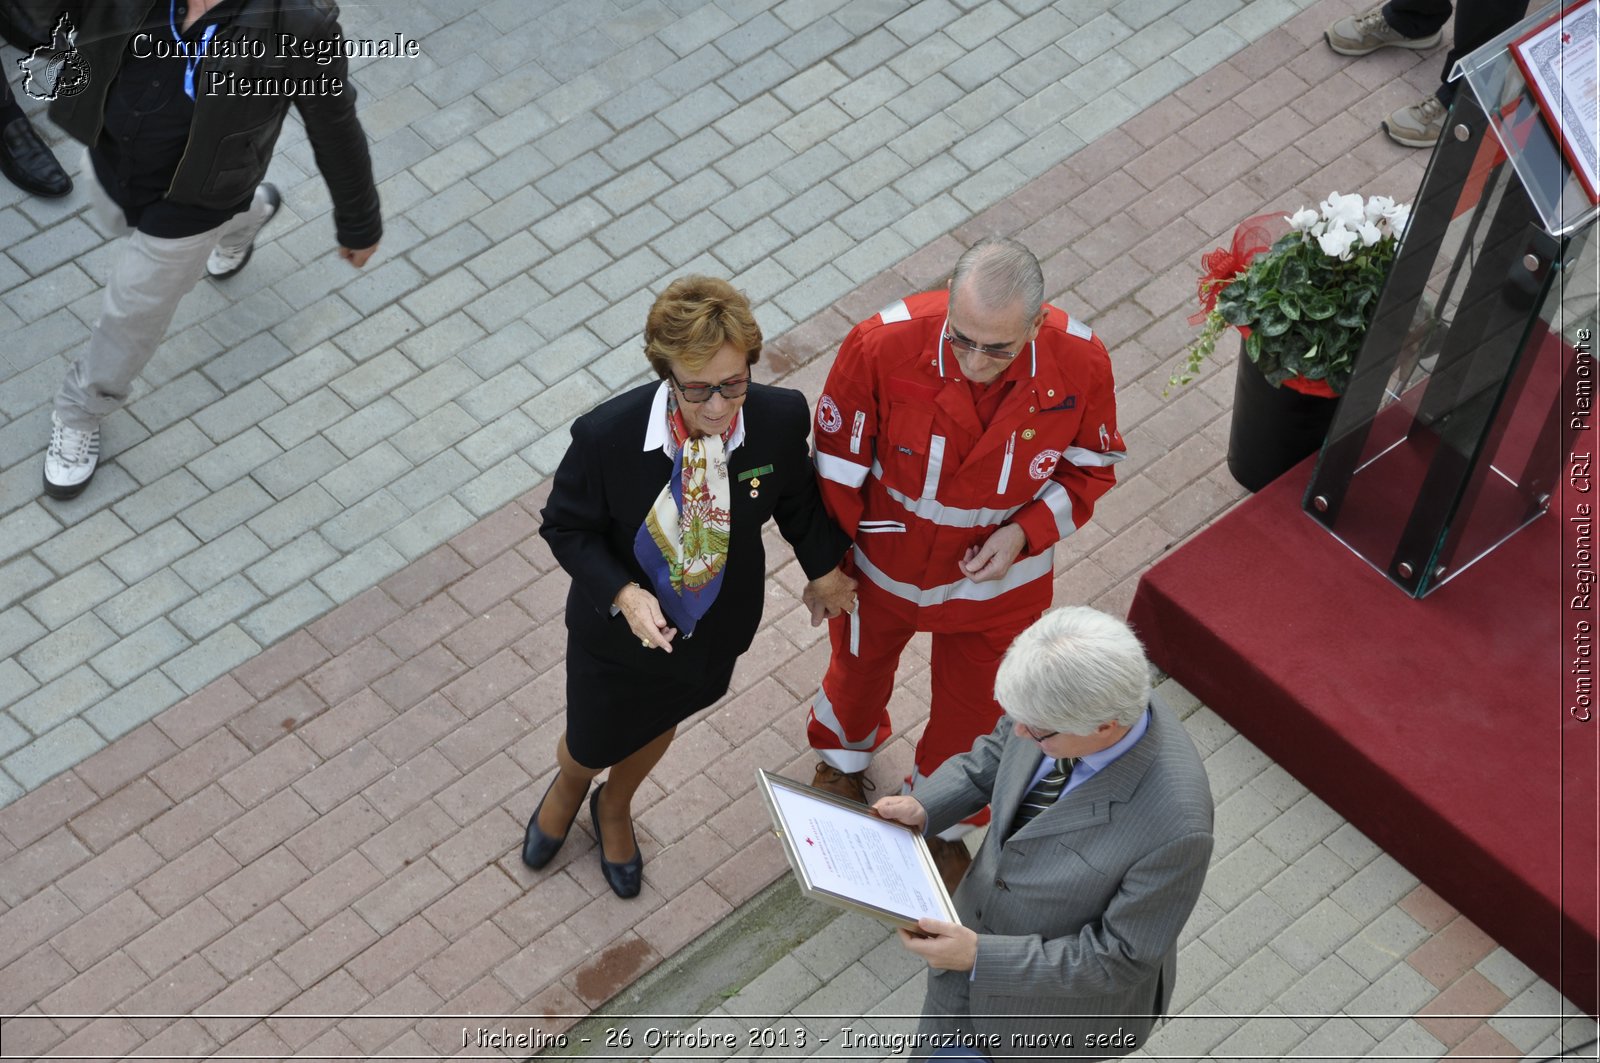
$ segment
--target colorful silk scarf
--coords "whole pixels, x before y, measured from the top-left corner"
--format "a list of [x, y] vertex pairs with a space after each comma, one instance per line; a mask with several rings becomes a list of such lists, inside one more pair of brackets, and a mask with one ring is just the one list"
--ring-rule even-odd
[[689, 635], [719, 594], [727, 558], [730, 531], [729, 486], [725, 445], [739, 423], [739, 413], [723, 435], [689, 439], [680, 411], [674, 407], [669, 414], [669, 426], [679, 454], [679, 474], [671, 476], [645, 517], [635, 537], [634, 552], [648, 576], [666, 618], [685, 636]]

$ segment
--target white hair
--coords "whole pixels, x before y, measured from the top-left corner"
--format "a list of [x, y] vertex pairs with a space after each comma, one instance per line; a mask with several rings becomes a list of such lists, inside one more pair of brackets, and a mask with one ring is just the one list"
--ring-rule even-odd
[[1044, 302], [1044, 281], [1041, 267], [1035, 255], [1020, 242], [1006, 237], [992, 236], [980, 240], [960, 256], [951, 277], [952, 293], [970, 281], [970, 292], [991, 309], [1003, 309], [1020, 300], [1025, 310], [1024, 320], [1031, 325]]
[[1150, 699], [1150, 669], [1142, 646], [1128, 624], [1090, 607], [1061, 607], [1046, 613], [1017, 637], [1007, 651], [997, 671], [994, 696], [1012, 720], [1034, 728], [1087, 736], [1106, 721], [1129, 727], [1140, 718]]

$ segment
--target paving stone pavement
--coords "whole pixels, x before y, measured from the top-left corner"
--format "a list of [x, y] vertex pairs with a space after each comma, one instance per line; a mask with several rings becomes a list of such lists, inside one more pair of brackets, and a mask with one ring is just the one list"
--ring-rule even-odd
[[102, 466], [86, 495], [63, 504], [39, 497], [49, 402], [97, 314], [112, 245], [90, 223], [82, 187], [62, 202], [32, 199], [0, 181], [0, 327], [10, 336], [0, 361], [0, 803], [29, 791], [516, 498], [555, 469], [573, 416], [644, 376], [638, 336], [647, 305], [669, 278], [694, 269], [730, 276], [753, 297], [766, 334], [776, 337], [868, 286], [884, 272], [1279, 24], [1307, 0], [543, 0], [347, 5], [344, 28], [354, 39], [402, 32], [419, 40], [422, 57], [353, 63], [388, 222], [381, 250], [360, 273], [334, 257], [328, 198], [297, 120], [288, 123], [270, 174], [286, 198], [246, 273], [225, 284], [205, 282], [188, 298], [128, 406], [105, 422]]
[[[799, 572], [776, 542], [768, 617], [727, 698], [685, 728], [637, 807], [648, 886], [637, 901], [618, 902], [594, 873], [594, 843], [582, 824], [550, 870], [528, 873], [514, 851], [521, 825], [547, 782], [560, 723], [565, 579], [534, 533], [547, 471], [573, 414], [638, 375], [632, 334], [654, 282], [692, 267], [735, 273], [774, 341], [762, 373], [814, 394], [848, 322], [939, 278], [963, 243], [988, 230], [1018, 233], [1045, 258], [1050, 288], [1112, 348], [1130, 459], [1090, 525], [1058, 553], [1057, 597], [1123, 612], [1143, 568], [1240, 496], [1220, 466], [1231, 388], [1226, 363], [1171, 399], [1162, 388], [1185, 338], [1198, 256], [1264, 203], [1289, 209], [1338, 189], [1407, 194], [1425, 160], [1382, 139], [1376, 119], [1429, 87], [1438, 54], [1337, 59], [1318, 35], [1350, 3], [1028, 4], [785, 3], [569, 4], [532, 29], [513, 4], [414, 11], [426, 60], [360, 70], [394, 223], [372, 273], [346, 277], [328, 260], [326, 211], [302, 143], [287, 144], [276, 166], [290, 208], [233, 294], [203, 286], [186, 305], [149, 390], [107, 429], [117, 455], [76, 510], [34, 499], [44, 403], [93, 309], [105, 252], [68, 205], [0, 205], [8, 261], [41, 287], [0, 292], [20, 339], [3, 352], [16, 371], [0, 385], [1, 543], [0, 587], [20, 588], [0, 618], [8, 806], [0, 808], [0, 1006], [8, 1055], [466, 1056], [456, 1013], [558, 1031], [725, 919], [786, 871], [752, 784], [755, 766], [808, 776], [802, 719], [826, 652], [798, 606]], [[1183, 945], [1179, 1017], [1147, 1050], [1160, 1058], [1540, 1057], [1594, 1035], [1555, 993], [1204, 708], [1172, 689], [1202, 750], [1220, 803], [1217, 861]], [[920, 1001], [919, 974], [874, 925], [839, 920], [727, 1001], [728, 1016], [861, 1014], [863, 1027], [903, 1032]], [[901, 732], [873, 765], [881, 787], [903, 775], [928, 702], [926, 640], [914, 640], [892, 708]], [[352, 34], [369, 29], [383, 7], [347, 11]], [[1028, 140], [994, 138], [996, 114]], [[1028, 59], [994, 66], [997, 44]]]

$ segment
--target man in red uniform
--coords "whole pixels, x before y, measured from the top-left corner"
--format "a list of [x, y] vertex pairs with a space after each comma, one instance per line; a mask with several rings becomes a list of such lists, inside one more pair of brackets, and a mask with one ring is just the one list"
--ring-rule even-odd
[[[1043, 302], [1043, 275], [1034, 254], [1015, 240], [982, 240], [960, 257], [947, 290], [927, 292], [895, 303], [851, 330], [831, 370], [817, 409], [815, 460], [827, 509], [856, 543], [845, 564], [859, 585], [857, 610], [829, 621], [831, 660], [809, 716], [808, 739], [821, 758], [813, 785], [862, 802], [871, 753], [892, 734], [887, 706], [900, 653], [915, 631], [932, 632], [931, 717], [916, 750], [914, 780], [923, 778], [992, 730], [1002, 711], [992, 695], [998, 662], [1014, 637], [1041, 615], [1052, 599], [1053, 545], [1089, 520], [1094, 502], [1115, 483], [1112, 465], [1123, 457], [1108, 353], [1086, 326]], [[951, 886], [971, 860], [959, 839], [970, 824], [929, 842]]]

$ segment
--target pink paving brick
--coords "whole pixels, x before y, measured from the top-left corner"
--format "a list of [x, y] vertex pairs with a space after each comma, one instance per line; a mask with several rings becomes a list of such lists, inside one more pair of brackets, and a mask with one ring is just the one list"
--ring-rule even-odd
[[[520, 946], [527, 947], [589, 903], [592, 898], [567, 873], [541, 873], [543, 877], [528, 887], [521, 897], [506, 906], [493, 916], [493, 921]], [[585, 867], [589, 871], [598, 875], [598, 869]]]
[[508, 756], [501, 754], [490, 759], [438, 794], [435, 800], [458, 824], [465, 825], [531, 782], [528, 774]]
[[457, 831], [432, 851], [431, 859], [455, 881], [460, 882], [492, 864], [511, 848], [520, 844], [525, 827], [501, 808], [494, 808], [468, 826]]
[[83, 810], [94, 804], [98, 796], [75, 773], [65, 773], [54, 778], [0, 810], [0, 831], [16, 848], [24, 847], [56, 829]]
[[534, 725], [514, 708], [507, 704], [499, 704], [487, 709], [439, 740], [436, 747], [457, 769], [466, 772], [510, 746], [532, 729]]
[[130, 1052], [145, 1039], [130, 1021], [118, 1018], [101, 1018], [90, 1023], [52, 1049], [52, 1054], [60, 1058], [82, 1057], [117, 1058]]
[[681, 839], [667, 846], [649, 862], [648, 874], [656, 889], [666, 897], [674, 898], [695, 883], [704, 880], [708, 871], [734, 856], [734, 850], [706, 824], [699, 824]]
[[391, 672], [372, 682], [372, 689], [397, 710], [403, 710], [419, 702], [464, 672], [467, 666], [442, 646], [434, 645], [401, 664]]
[[1459, 914], [1457, 910], [1446, 902], [1428, 886], [1420, 884], [1398, 902], [1398, 907], [1430, 933], [1436, 933], [1454, 920]]
[[370, 993], [381, 993], [416, 969], [423, 962], [444, 949], [450, 942], [421, 916], [411, 919], [383, 936], [378, 942], [347, 963], [345, 969]]
[[223, 1044], [219, 1050], [219, 1056], [249, 1059], [265, 1059], [286, 1058], [291, 1050], [272, 1031], [265, 1022], [257, 1022], [237, 1037]]
[[135, 890], [153, 910], [164, 917], [186, 904], [200, 894], [228, 878], [240, 869], [240, 864], [213, 838], [207, 837], [169, 862], [138, 885]]
[[596, 1006], [630, 983], [641, 973], [659, 963], [660, 957], [646, 942], [630, 931], [604, 948], [599, 954], [578, 968], [569, 976], [563, 980], [579, 998], [591, 1007]]
[[291, 734], [277, 741], [222, 777], [219, 785], [245, 808], [251, 808], [272, 796], [317, 766], [321, 759], [300, 737]]
[[328, 758], [336, 755], [394, 719], [396, 715], [389, 706], [369, 690], [362, 690], [340, 702], [296, 731], [299, 738], [321, 758]]
[[499, 555], [490, 562], [458, 580], [449, 587], [449, 594], [469, 613], [480, 616], [495, 604], [510, 597], [535, 580], [540, 575], [530, 562], [514, 551]]
[[218, 786], [212, 784], [142, 827], [140, 833], [158, 853], [170, 860], [240, 815], [244, 810]]
[[387, 819], [392, 822], [419, 803], [428, 799], [459, 778], [461, 773], [434, 748], [425, 750], [371, 784], [362, 792], [362, 796]]
[[404, 977], [397, 983], [377, 996], [359, 1011], [363, 1015], [388, 1015], [401, 1017], [384, 1019], [365, 1017], [351, 1017], [341, 1022], [337, 1029], [368, 1054], [375, 1054], [380, 1046], [388, 1045], [413, 1025], [413, 1020], [405, 1016], [427, 1015], [442, 1006], [444, 1000], [429, 988], [414, 972], [404, 972]]
[[229, 725], [230, 730], [252, 751], [259, 752], [303, 724], [324, 712], [329, 703], [305, 682], [295, 681], [236, 717]]
[[565, 925], [597, 950], [616, 941], [642, 918], [662, 905], [665, 900], [650, 880], [648, 870], [651, 856], [647, 850], [644, 877], [640, 895], [626, 900], [616, 897], [604, 884], [594, 856], [572, 871], [575, 877], [594, 883], [599, 890], [590, 902], [566, 920]]
[[[41, 1010], [47, 1015], [89, 1015], [104, 1014], [125, 997], [147, 983], [149, 977], [123, 952], [114, 952], [54, 992], [45, 994], [39, 1002]], [[81, 1024], [81, 1020], [61, 1020], [63, 1027], [75, 1029]]]
[[63, 826], [0, 862], [0, 900], [12, 906], [90, 859], [91, 853]]
[[300, 988], [275, 964], [268, 962], [250, 971], [249, 975], [235, 981], [196, 1009], [198, 1022], [216, 1041], [229, 1042], [259, 1021], [251, 1016], [271, 1013], [298, 994]]
[[135, 729], [81, 763], [74, 770], [77, 776], [101, 797], [109, 794], [162, 762], [177, 752], [177, 748], [168, 736], [153, 723], [147, 723]]
[[314, 810], [294, 792], [286, 789], [240, 817], [217, 832], [217, 840], [241, 864], [248, 863], [299, 831], [316, 817]]
[[521, 506], [507, 506], [484, 518], [451, 539], [449, 545], [472, 566], [480, 566], [497, 555], [516, 546], [537, 534], [538, 521]]
[[2, 1029], [7, 1050], [23, 1057], [41, 1056], [63, 1041], [65, 1034], [55, 1022], [39, 1015], [35, 1011], [7, 1020]]
[[266, 960], [306, 935], [307, 929], [280, 904], [273, 902], [200, 951], [201, 955], [231, 983], [256, 968]]
[[560, 617], [564, 611], [570, 585], [570, 577], [562, 570], [558, 568], [541, 575], [516, 594], [514, 600], [530, 617], [539, 622], [547, 622]]
[[[446, 648], [472, 667], [466, 674], [442, 688], [442, 695], [464, 715], [473, 717], [489, 706], [505, 700], [534, 677], [539, 670], [529, 664], [521, 654], [524, 646], [536, 656], [549, 640], [539, 639], [540, 633], [551, 628], [547, 625], [515, 640], [512, 648], [499, 649], [486, 658], [474, 663], [471, 655], [453, 641], [447, 642]], [[503, 603], [494, 610], [511, 609], [524, 616], [514, 604]], [[564, 632], [559, 645], [565, 646]]]
[[82, 913], [52, 884], [0, 915], [0, 966], [8, 964], [77, 919]]
[[1496, 947], [1495, 942], [1464, 917], [1459, 916], [1406, 956], [1407, 963], [1436, 986], [1443, 988], [1453, 983]]
[[1504, 1060], [1522, 1058], [1522, 1053], [1514, 1044], [1492, 1027], [1485, 1024], [1479, 1026], [1447, 1052], [1448, 1058], [1466, 1063], [1496, 1063]]
[[282, 899], [283, 906], [304, 926], [313, 929], [383, 882], [383, 877], [359, 852], [348, 852], [303, 883], [286, 893]]
[[207, 1058], [218, 1047], [217, 1043], [195, 1019], [184, 1019], [176, 1022], [139, 1046], [139, 1055], [154, 1058]]
[[50, 944], [42, 944], [31, 950], [0, 970], [0, 1014], [18, 1015], [23, 1009], [76, 976], [79, 972]]
[[639, 936], [661, 955], [669, 956], [713, 927], [722, 919], [733, 912], [725, 900], [702, 881], [692, 885], [683, 893], [667, 901], [662, 908], [641, 920], [636, 928]]
[[254, 704], [256, 699], [229, 674], [219, 678], [199, 691], [156, 716], [153, 721], [179, 748], [186, 747]]
[[122, 840], [103, 853], [60, 878], [57, 884], [64, 894], [83, 911], [89, 911], [161, 866], [161, 857], [143, 839], [133, 835]]
[[1484, 1025], [1487, 1019], [1496, 1015], [1509, 1002], [1507, 996], [1476, 971], [1470, 971], [1421, 1008], [1416, 1017], [1416, 1022], [1447, 1047], [1454, 1047]]
[[453, 941], [462, 937], [522, 894], [522, 888], [512, 881], [497, 866], [489, 865], [423, 910], [422, 915], [447, 938]]
[[388, 822], [359, 794], [318, 818], [285, 842], [286, 848], [311, 871], [317, 872], [385, 827]]
[[495, 975], [519, 1001], [529, 999], [559, 979], [567, 971], [583, 962], [593, 954], [590, 945], [562, 925], [540, 936], [537, 948], [522, 948], [494, 969]]
[[506, 601], [497, 604], [484, 613], [464, 625], [444, 639], [446, 648], [468, 665], [475, 667], [505, 647], [515, 642], [535, 626], [535, 622], [515, 601]]
[[472, 617], [451, 598], [440, 593], [409, 609], [396, 619], [376, 632], [376, 637], [403, 660], [414, 656], [459, 628]]
[[232, 676], [244, 689], [257, 699], [266, 698], [291, 682], [302, 677], [329, 658], [329, 651], [306, 631], [297, 631], [277, 644], [270, 647], [233, 671]]
[[[352, 1013], [370, 998], [370, 994], [347, 973], [341, 970], [334, 973], [278, 1009], [278, 1015], [268, 1020], [268, 1025], [286, 1044], [297, 1049], [306, 1045], [331, 1027], [339, 1015]], [[291, 1015], [318, 1016], [314, 1018], [284, 1018]]]
[[158, 975], [187, 956], [191, 955], [232, 929], [232, 924], [207, 899], [199, 898], [162, 921], [133, 940], [125, 949], [126, 953], [150, 975]]
[[274, 961], [302, 988], [307, 988], [375, 942], [379, 935], [353, 911], [346, 910], [335, 916], [280, 953]]
[[402, 608], [379, 587], [373, 587], [361, 593], [310, 625], [307, 630], [331, 654], [341, 654], [402, 614]]
[[326, 703], [335, 704], [351, 696], [374, 680], [388, 673], [400, 664], [399, 659], [375, 637], [368, 637], [334, 657], [307, 677], [306, 684]]
[[392, 875], [381, 885], [356, 902], [353, 907], [367, 922], [381, 933], [386, 933], [410, 919], [451, 889], [455, 883], [428, 860], [418, 860]]
[[493, 924], [485, 923], [478, 926], [419, 967], [417, 973], [432, 989], [447, 998], [463, 991], [485, 973], [515, 952], [518, 946]]
[[[53, 948], [79, 971], [86, 970], [118, 948], [156, 924], [161, 917], [136, 894], [130, 891], [122, 894], [75, 922], [52, 939]], [[37, 999], [37, 993], [29, 999]]]
[[403, 608], [411, 608], [471, 571], [471, 567], [448, 545], [442, 545], [380, 583], [379, 587]]
[[394, 764], [404, 763], [461, 725], [465, 719], [442, 695], [432, 695], [399, 714], [392, 722], [381, 727], [371, 735], [372, 744]]
[[727, 902], [736, 907], [743, 904], [777, 879], [788, 867], [787, 859], [778, 840], [769, 833], [738, 851], [736, 855], [709, 873], [704, 881]]
[[295, 782], [294, 789], [320, 812], [325, 813], [358, 791], [388, 774], [393, 768], [393, 764], [369, 742], [363, 739]]
[[[184, 1015], [226, 987], [226, 982], [201, 956], [193, 955], [153, 981], [144, 989], [128, 997], [121, 1005], [125, 1013], [142, 1013], [160, 1015]], [[170, 1020], [136, 1020], [135, 1024], [149, 1035], [155, 1031], [147, 1023], [153, 1023], [155, 1029], [165, 1026]]]
[[401, 867], [427, 852], [458, 829], [455, 821], [432, 801], [428, 801], [407, 812], [361, 845], [359, 850], [386, 876], [392, 875]]

